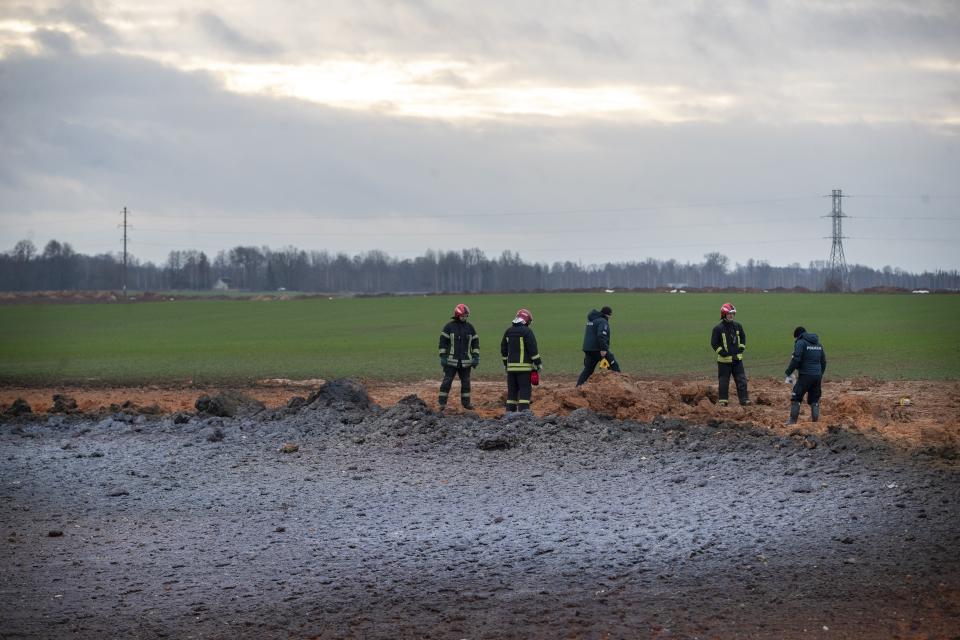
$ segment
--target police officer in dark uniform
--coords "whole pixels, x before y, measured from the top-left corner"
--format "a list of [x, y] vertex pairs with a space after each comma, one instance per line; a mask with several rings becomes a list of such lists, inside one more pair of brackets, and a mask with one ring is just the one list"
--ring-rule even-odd
[[791, 393], [791, 401], [790, 416], [787, 424], [795, 424], [798, 420], [803, 398], [805, 394], [811, 409], [812, 421], [818, 421], [820, 414], [819, 402], [821, 395], [821, 385], [827, 362], [823, 346], [819, 341], [817, 334], [807, 332], [803, 326], [797, 326], [793, 333], [795, 343], [792, 357], [785, 372], [786, 377], [785, 382], [789, 384], [793, 382], [791, 375], [794, 371], [798, 371], [798, 376]]
[[612, 314], [612, 308], [604, 305], [598, 312], [595, 308], [588, 314], [582, 347], [584, 354], [584, 367], [575, 386], [581, 386], [593, 373], [597, 365], [606, 357], [610, 369], [619, 373], [621, 369], [613, 353], [609, 349], [611, 338], [609, 319]]

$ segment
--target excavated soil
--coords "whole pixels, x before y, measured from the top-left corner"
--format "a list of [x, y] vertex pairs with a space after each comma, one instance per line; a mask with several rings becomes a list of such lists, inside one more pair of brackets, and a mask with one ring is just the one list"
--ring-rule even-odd
[[[767, 427], [781, 434], [785, 430], [822, 435], [830, 426], [842, 426], [910, 448], [936, 447], [957, 449], [960, 444], [960, 381], [880, 381], [867, 378], [824, 382], [821, 422], [810, 422], [809, 407], [804, 404], [799, 424], [788, 428], [784, 426], [789, 409], [790, 387], [780, 380], [752, 379], [749, 387], [754, 404], [745, 408], [736, 404], [735, 391], [731, 383], [732, 407], [718, 407], [716, 381], [640, 380], [626, 374], [599, 371], [582, 387], [576, 389], [572, 379], [548, 380], [535, 389], [532, 410], [537, 415], [565, 415], [582, 407], [615, 419], [648, 422], [658, 417], [681, 418], [705, 424], [718, 421]], [[219, 394], [219, 388], [181, 386], [118, 387], [0, 387], [0, 413], [18, 398], [25, 400], [35, 412], [47, 413], [55, 410], [54, 395], [75, 399], [79, 413], [101, 413], [126, 404], [128, 409], [159, 413], [194, 412], [198, 396]], [[304, 397], [324, 385], [324, 379], [304, 380], [269, 379], [236, 390], [258, 400], [273, 409], [284, 406], [294, 397]], [[389, 406], [411, 394], [421, 397], [433, 410], [437, 409], [438, 379], [412, 383], [363, 380], [371, 399], [382, 406]], [[472, 394], [476, 414], [486, 419], [503, 415], [505, 383], [474, 380]], [[455, 381], [448, 412], [463, 413], [459, 405], [459, 385]]]
[[[5, 538], [0, 547], [0, 638], [777, 638], [960, 638], [960, 467], [950, 446], [907, 446], [876, 435], [903, 418], [884, 405], [857, 402], [858, 382], [825, 404], [825, 421], [799, 431], [759, 426], [784, 410], [770, 385], [771, 405], [713, 413], [709, 390], [690, 383], [645, 382], [611, 375], [578, 390], [548, 385], [535, 393], [537, 412], [490, 419], [471, 412], [441, 416], [416, 395], [396, 399], [394, 386], [371, 398], [357, 382], [330, 381], [279, 408], [231, 393], [210, 393], [201, 406], [227, 416], [195, 412], [159, 413], [131, 401], [94, 415], [77, 413], [68, 397], [58, 397], [58, 412], [0, 417], [0, 520]], [[636, 414], [635, 393], [686, 415], [686, 419]], [[929, 419], [919, 384], [905, 415], [916, 421]], [[874, 427], [848, 428], [835, 424], [863, 413]], [[497, 410], [494, 386], [484, 396], [481, 414]]]

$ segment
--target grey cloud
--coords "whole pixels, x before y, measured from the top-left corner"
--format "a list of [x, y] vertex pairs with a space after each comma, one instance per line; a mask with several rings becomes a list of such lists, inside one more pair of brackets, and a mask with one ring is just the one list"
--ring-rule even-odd
[[877, 7], [870, 6], [842, 9], [814, 5], [806, 6], [796, 14], [799, 32], [805, 35], [810, 45], [829, 50], [872, 52], [891, 52], [920, 54], [949, 53], [953, 56], [960, 55], [960, 4], [891, 3]]
[[257, 40], [247, 36], [229, 25], [219, 16], [211, 12], [203, 12], [197, 16], [197, 21], [205, 33], [211, 37], [220, 45], [236, 53], [258, 57], [274, 56], [282, 52], [282, 47], [272, 42]]
[[[23, 2], [18, 0], [13, 0], [4, 3], [0, 17], [24, 20], [35, 24], [43, 31], [51, 31], [45, 27], [53, 23], [62, 22], [68, 24], [80, 32], [106, 46], [114, 45], [120, 42], [120, 35], [101, 18], [101, 10], [95, 1], [77, 0], [47, 2], [43, 0]], [[48, 44], [55, 44], [48, 35], [40, 35], [39, 39]], [[64, 42], [60, 39], [60, 45]]]
[[108, 45], [119, 43], [120, 39], [116, 31], [101, 19], [96, 9], [96, 3], [73, 1], [60, 8], [49, 11], [47, 17], [63, 19], [88, 35], [97, 39], [102, 43]]
[[[801, 235], [818, 237], [828, 232], [816, 217], [828, 213], [826, 201], [815, 197], [837, 187], [856, 193], [943, 194], [953, 189], [953, 169], [960, 161], [954, 137], [911, 126], [760, 125], [748, 122], [662, 126], [610, 122], [533, 119], [462, 126], [325, 109], [307, 103], [229, 94], [210, 75], [182, 73], [141, 59], [110, 56], [47, 55], [0, 60], [1, 129], [5, 132], [5, 152], [0, 160], [0, 217], [11, 223], [30, 212], [73, 212], [91, 225], [124, 205], [156, 214], [216, 214], [234, 216], [349, 214], [357, 233], [349, 248], [396, 250], [401, 242], [413, 249], [477, 245], [493, 256], [507, 248], [525, 251], [544, 249], [555, 259], [601, 252], [570, 230], [582, 228], [590, 214], [488, 218], [484, 214], [529, 211], [591, 211], [682, 202], [716, 203], [801, 195], [812, 199], [740, 210], [710, 208], [620, 213], [611, 223], [687, 225], [679, 231], [617, 233], [617, 243], [641, 247], [636, 255], [699, 261], [704, 250], [686, 245], [714, 241], [719, 223], [774, 215], [782, 224], [737, 227], [737, 240], [757, 240], [757, 245], [716, 246], [734, 260], [767, 259], [776, 265], [826, 257], [808, 255], [805, 245], [771, 244], [800, 234], [797, 220], [810, 225]], [[872, 265], [895, 264], [909, 268], [954, 266], [957, 260], [938, 254], [939, 245], [902, 246], [895, 255], [852, 244], [847, 259]], [[424, 213], [465, 217], [409, 223], [410, 229], [464, 229], [461, 237], [376, 237], [384, 222], [363, 223], [364, 215], [407, 217]], [[903, 215], [904, 200], [857, 203], [849, 213]], [[264, 221], [259, 228], [267, 235], [284, 225], [294, 232], [329, 229], [322, 221], [284, 224]], [[154, 238], [172, 248], [197, 245], [189, 222], [183, 222], [183, 234]], [[304, 235], [302, 248], [341, 248], [347, 239]], [[219, 242], [272, 244], [273, 236], [228, 236]], [[482, 236], [508, 219], [510, 235]], [[21, 235], [0, 231], [0, 246], [11, 246]], [[949, 237], [958, 231], [948, 225], [925, 233]], [[138, 241], [151, 238], [141, 217]], [[116, 224], [111, 217], [103, 226], [111, 234]]]
[[43, 29], [38, 29], [33, 35], [34, 40], [39, 44], [41, 48], [50, 51], [57, 53], [69, 53], [73, 51], [74, 47], [73, 40], [69, 34], [59, 30]]
[[461, 89], [473, 88], [476, 85], [467, 78], [451, 70], [445, 70], [429, 74], [422, 74], [412, 80], [417, 84], [424, 85], [435, 85], [455, 87]]

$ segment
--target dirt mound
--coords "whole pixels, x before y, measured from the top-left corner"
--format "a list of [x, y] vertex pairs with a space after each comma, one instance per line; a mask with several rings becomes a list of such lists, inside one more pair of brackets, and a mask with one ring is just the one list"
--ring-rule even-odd
[[15, 417], [32, 413], [32, 409], [25, 399], [17, 397], [9, 406], [4, 408], [3, 413], [5, 415]]
[[78, 412], [78, 408], [77, 401], [72, 397], [62, 394], [55, 394], [52, 396], [53, 406], [50, 412], [55, 413], [73, 413]]
[[564, 414], [576, 409], [589, 409], [598, 414], [622, 420], [650, 421], [658, 416], [711, 417], [718, 397], [716, 385], [672, 381], [644, 381], [625, 374], [610, 372], [601, 372], [593, 376], [581, 387], [546, 389], [537, 402], [538, 412]]
[[307, 402], [308, 407], [314, 405], [341, 409], [348, 408], [361, 409], [365, 410], [371, 407], [372, 403], [365, 387], [357, 381], [350, 379], [337, 379], [328, 382], [308, 397]]
[[263, 403], [240, 392], [230, 390], [222, 392], [215, 396], [202, 395], [197, 399], [195, 406], [198, 412], [221, 417], [233, 417], [243, 415], [253, 415], [266, 408]]
[[866, 426], [874, 426], [878, 423], [889, 421], [890, 413], [870, 398], [857, 394], [851, 394], [838, 397], [834, 400], [824, 400], [824, 411], [829, 410], [831, 420], [851, 424]]

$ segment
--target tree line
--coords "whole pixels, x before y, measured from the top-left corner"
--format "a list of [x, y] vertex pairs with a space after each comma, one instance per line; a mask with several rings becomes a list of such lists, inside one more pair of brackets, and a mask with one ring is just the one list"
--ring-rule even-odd
[[[454, 251], [427, 251], [419, 257], [400, 259], [377, 249], [352, 256], [341, 252], [305, 251], [291, 246], [279, 249], [241, 245], [218, 253], [211, 261], [202, 250], [173, 250], [160, 266], [128, 256], [126, 277], [129, 291], [210, 290], [217, 285], [246, 291], [289, 291], [374, 294], [381, 293], [503, 292], [528, 290], [706, 288], [796, 289], [827, 290], [829, 271], [826, 261], [778, 266], [754, 259], [731, 265], [725, 254], [710, 252], [699, 263], [651, 260], [585, 265], [569, 261], [550, 264], [525, 262], [517, 252], [507, 250], [493, 259], [477, 248]], [[20, 240], [12, 250], [0, 254], [0, 289], [7, 291], [64, 290], [117, 290], [123, 286], [123, 262], [121, 254], [86, 255], [75, 252], [69, 243], [50, 239], [41, 252], [30, 240]], [[960, 274], [957, 270], [913, 273], [888, 266], [878, 269], [856, 264], [849, 269], [848, 288], [854, 291], [878, 287], [939, 290], [960, 290]]]

